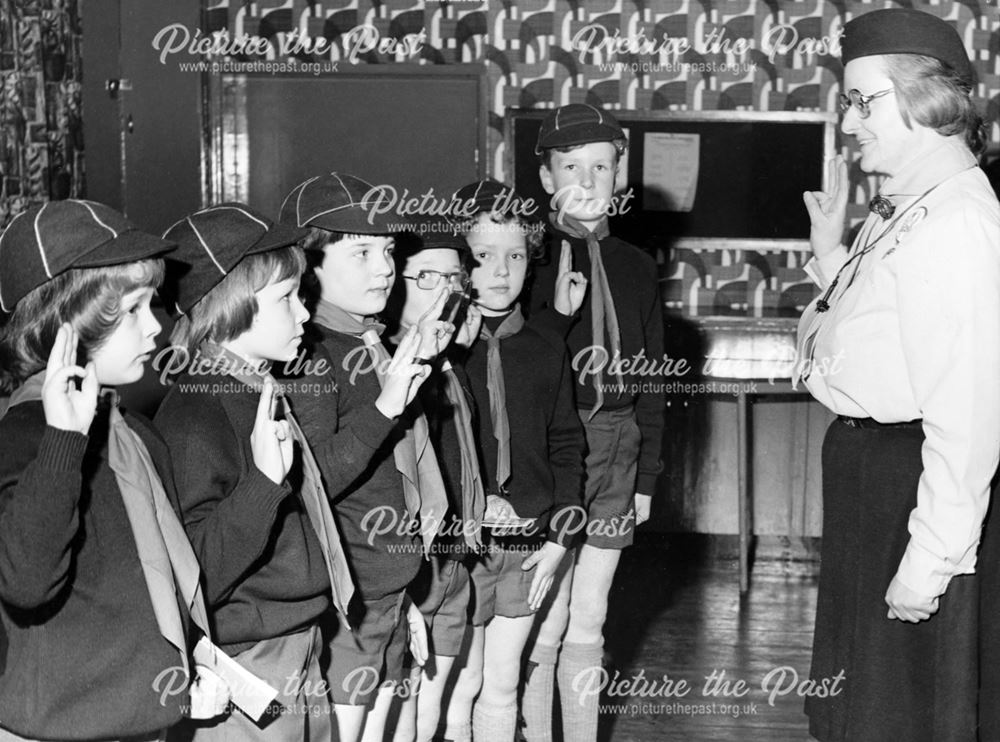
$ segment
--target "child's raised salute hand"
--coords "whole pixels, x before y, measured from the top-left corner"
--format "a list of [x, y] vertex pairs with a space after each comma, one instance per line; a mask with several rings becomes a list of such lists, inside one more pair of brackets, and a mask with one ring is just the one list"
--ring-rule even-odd
[[554, 294], [554, 308], [561, 314], [568, 316], [575, 314], [580, 308], [585, 298], [588, 282], [581, 272], [572, 270], [572, 252], [568, 241], [563, 239]]
[[450, 292], [447, 285], [440, 287], [438, 295], [434, 302], [420, 318], [418, 323], [420, 336], [422, 340], [418, 354], [421, 359], [432, 360], [446, 348], [455, 331], [454, 325], [448, 321], [440, 319]]
[[473, 303], [467, 307], [465, 320], [457, 332], [455, 340], [456, 344], [466, 348], [471, 347], [472, 343], [478, 338], [482, 323], [482, 313]]
[[415, 396], [420, 386], [430, 373], [430, 365], [417, 356], [421, 347], [421, 336], [415, 324], [406, 332], [385, 372], [383, 388], [375, 403], [380, 412], [388, 418], [398, 417]]
[[[91, 360], [85, 368], [76, 364], [79, 336], [69, 323], [64, 323], [58, 330], [48, 361], [41, 394], [46, 421], [51, 427], [87, 434], [96, 412], [98, 389], [98, 383], [95, 365]], [[78, 390], [73, 378], [81, 378], [82, 382]]]
[[277, 484], [281, 484], [290, 470], [294, 455], [292, 438], [287, 421], [274, 421], [275, 392], [273, 383], [269, 380], [264, 383], [258, 405], [254, 427], [251, 436], [251, 446], [254, 463], [263, 474]]

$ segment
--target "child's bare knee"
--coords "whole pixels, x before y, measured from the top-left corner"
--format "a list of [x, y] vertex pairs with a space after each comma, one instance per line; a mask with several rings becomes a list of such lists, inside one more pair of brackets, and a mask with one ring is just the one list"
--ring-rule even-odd
[[575, 602], [570, 611], [570, 622], [573, 633], [577, 635], [591, 636], [595, 642], [601, 635], [607, 614], [607, 602], [598, 600]]

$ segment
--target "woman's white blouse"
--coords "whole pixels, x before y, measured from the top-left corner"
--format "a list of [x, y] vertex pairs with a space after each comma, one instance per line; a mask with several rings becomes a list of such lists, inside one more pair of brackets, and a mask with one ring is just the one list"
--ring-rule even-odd
[[[812, 369], [804, 383], [816, 399], [837, 414], [891, 423], [921, 419], [925, 438], [916, 506], [909, 519], [910, 540], [896, 575], [905, 586], [928, 597], [943, 594], [953, 575], [974, 572], [981, 527], [989, 500], [989, 486], [1000, 456], [1000, 208], [985, 176], [966, 147], [954, 138], [943, 138], [940, 148], [912, 163], [884, 183], [880, 191], [896, 204], [896, 214], [888, 221], [870, 213], [850, 253], [844, 247], [821, 259], [812, 259], [805, 269], [825, 292], [844, 265], [826, 312], [817, 312], [814, 300], [799, 322], [800, 369]], [[849, 257], [877, 238], [872, 251], [860, 259], [848, 262]], [[847, 286], [856, 264], [859, 270], [852, 284]], [[803, 355], [812, 344], [812, 363]], [[918, 204], [915, 199], [936, 185]]]

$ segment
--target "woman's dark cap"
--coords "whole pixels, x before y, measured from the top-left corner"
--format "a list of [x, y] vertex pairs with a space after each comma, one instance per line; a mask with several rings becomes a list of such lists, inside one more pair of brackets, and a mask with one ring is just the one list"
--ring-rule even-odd
[[928, 56], [946, 63], [969, 84], [974, 80], [974, 72], [961, 37], [952, 25], [932, 14], [908, 8], [893, 8], [879, 10], [861, 15], [845, 24], [841, 41], [842, 60], [845, 65], [854, 59], [867, 56], [893, 54], [915, 54]]

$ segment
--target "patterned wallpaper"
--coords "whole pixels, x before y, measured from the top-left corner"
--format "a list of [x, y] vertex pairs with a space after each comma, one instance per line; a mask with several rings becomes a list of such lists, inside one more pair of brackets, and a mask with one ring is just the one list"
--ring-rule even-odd
[[84, 191], [83, 142], [81, 118], [81, 31], [77, 0], [0, 0], [0, 189], [0, 228], [13, 216], [33, 203], [82, 195]]
[[[995, 0], [941, 0], [934, 2], [867, 2], [859, 0], [425, 0], [221, 0], [205, 0], [205, 33], [225, 31], [231, 41], [246, 33], [269, 40], [268, 58], [299, 65], [333, 63], [337, 66], [376, 64], [482, 64], [486, 67], [488, 108], [487, 159], [490, 175], [505, 180], [505, 109], [512, 106], [549, 108], [572, 102], [589, 102], [612, 109], [657, 110], [834, 110], [842, 68], [836, 39], [844, 23], [859, 14], [884, 7], [902, 6], [919, 8], [952, 22], [965, 41], [980, 78], [974, 94], [991, 123], [991, 142], [1000, 143], [1000, 14]], [[672, 250], [657, 255], [667, 307], [705, 314], [795, 315], [813, 296], [813, 286], [801, 269], [809, 255], [799, 250]], [[866, 203], [877, 188], [877, 180], [860, 172], [855, 161], [850, 172], [854, 190], [848, 218], [855, 223], [864, 218]], [[230, 46], [227, 56], [233, 61], [260, 58]]]

